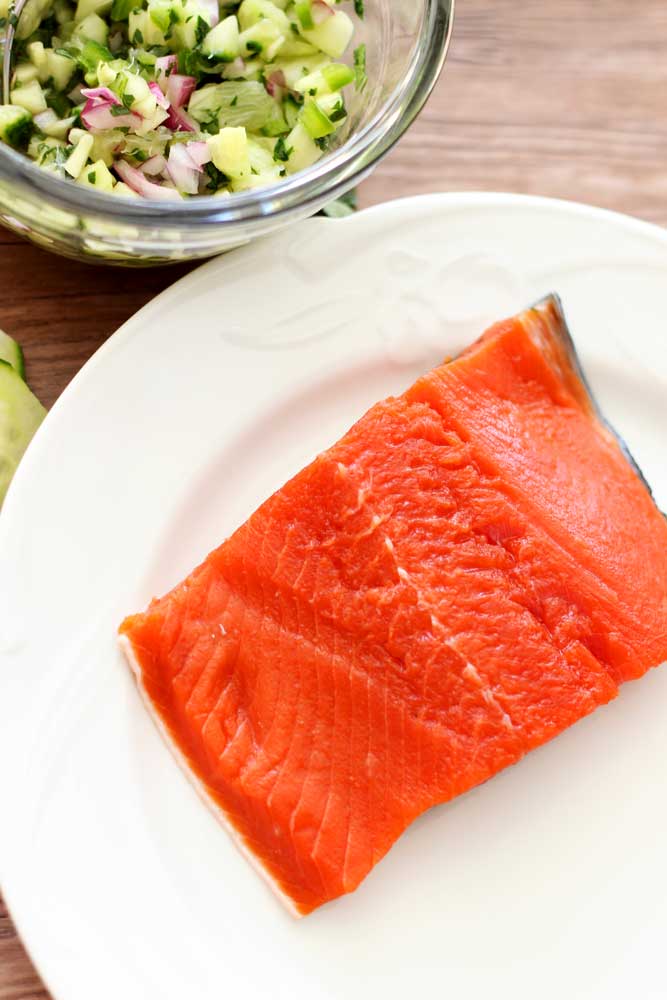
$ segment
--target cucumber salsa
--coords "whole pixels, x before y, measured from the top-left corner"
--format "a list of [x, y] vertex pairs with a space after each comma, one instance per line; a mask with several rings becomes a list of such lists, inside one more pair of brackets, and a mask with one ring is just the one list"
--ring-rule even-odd
[[[77, 0], [34, 0], [20, 20], [10, 105], [0, 105], [0, 139], [31, 157], [43, 170], [113, 195], [164, 200], [205, 194], [222, 196], [274, 183], [317, 162], [347, 118], [345, 88], [366, 86], [365, 46], [352, 47], [356, 17], [363, 17], [363, 0], [242, 0]], [[12, 17], [11, 0], [0, 0], [0, 25]]]

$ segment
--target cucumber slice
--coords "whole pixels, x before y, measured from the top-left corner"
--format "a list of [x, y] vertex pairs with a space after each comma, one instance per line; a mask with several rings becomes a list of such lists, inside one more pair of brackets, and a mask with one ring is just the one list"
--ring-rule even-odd
[[28, 142], [32, 129], [32, 116], [25, 108], [14, 105], [0, 105], [0, 138], [13, 147], [22, 147]]
[[22, 350], [16, 341], [0, 329], [0, 360], [11, 365], [18, 374], [24, 379], [25, 375], [24, 359]]
[[3, 500], [19, 462], [35, 432], [41, 423], [46, 413], [44, 408], [32, 393], [16, 370], [8, 362], [0, 361], [0, 505]]

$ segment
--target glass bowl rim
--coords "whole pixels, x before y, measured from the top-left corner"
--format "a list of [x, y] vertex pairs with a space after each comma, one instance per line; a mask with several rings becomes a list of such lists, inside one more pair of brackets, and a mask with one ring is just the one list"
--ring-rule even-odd
[[265, 221], [336, 197], [353, 187], [399, 140], [423, 108], [441, 73], [450, 46], [456, 0], [425, 0], [426, 10], [420, 35], [407, 73], [372, 119], [337, 149], [314, 165], [274, 185], [236, 194], [228, 199], [213, 195], [172, 202], [152, 202], [145, 199], [115, 198], [45, 172], [26, 156], [0, 142], [0, 180], [9, 179], [15, 193], [27, 198], [35, 197], [61, 209], [84, 215], [158, 228], [199, 223], [219, 225]]

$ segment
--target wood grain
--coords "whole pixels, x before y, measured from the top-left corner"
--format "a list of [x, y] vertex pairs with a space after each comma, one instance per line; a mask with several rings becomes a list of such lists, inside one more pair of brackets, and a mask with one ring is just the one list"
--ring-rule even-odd
[[[628, 5], [626, 0], [524, 0], [460, 0], [451, 54], [441, 82], [421, 119], [361, 190], [361, 205], [434, 190], [502, 190], [543, 194], [587, 202], [627, 212], [661, 224], [667, 223], [667, 119], [664, 96], [667, 91], [667, 5], [661, 0]], [[0, 326], [18, 337], [26, 350], [30, 383], [45, 404], [50, 406], [88, 357], [133, 312], [189, 269], [184, 267], [137, 272], [95, 268], [57, 259], [0, 230]], [[8, 915], [0, 902], [0, 1000], [44, 1000], [48, 997], [17, 938]]]

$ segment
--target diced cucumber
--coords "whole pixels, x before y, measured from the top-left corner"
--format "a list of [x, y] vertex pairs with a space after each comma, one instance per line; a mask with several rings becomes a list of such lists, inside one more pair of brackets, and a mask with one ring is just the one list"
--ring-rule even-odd
[[111, 193], [118, 196], [121, 196], [135, 199], [141, 197], [123, 182], [117, 182], [111, 192]]
[[284, 44], [286, 37], [275, 23], [267, 18], [258, 22], [241, 32], [240, 36], [241, 56], [247, 57], [260, 53], [265, 60], [272, 61], [278, 53]]
[[35, 432], [44, 418], [46, 411], [29, 389], [18, 372], [8, 362], [0, 362], [0, 504], [3, 500], [19, 462]]
[[114, 179], [103, 160], [99, 160], [89, 165], [82, 170], [77, 179], [77, 183], [91, 186], [97, 189], [108, 193], [112, 191], [115, 183]]
[[[66, 90], [77, 68], [76, 61], [51, 49], [46, 49], [45, 54], [45, 66], [40, 69], [40, 79], [44, 82], [52, 78], [54, 88], [61, 92]], [[93, 41], [84, 42], [84, 48], [98, 45]]]
[[204, 55], [221, 62], [232, 62], [240, 55], [241, 49], [238, 19], [233, 15], [219, 22], [206, 36], [200, 49]]
[[355, 73], [353, 69], [345, 64], [337, 63], [332, 63], [322, 68], [321, 73], [328, 85], [331, 91], [337, 91], [352, 83], [355, 78]]
[[42, 166], [56, 169], [60, 173], [60, 160], [66, 158], [65, 149], [65, 144], [62, 140], [51, 137], [41, 137], [37, 135], [33, 135], [28, 146], [28, 154]]
[[295, 173], [317, 162], [323, 155], [321, 149], [307, 131], [301, 122], [297, 123], [285, 140], [285, 146], [290, 152], [286, 167], [290, 173]]
[[56, 119], [52, 124], [46, 125], [42, 125], [41, 129], [47, 136], [63, 140], [65, 139], [76, 121], [76, 117], [69, 117], [64, 119]]
[[328, 57], [320, 55], [291, 59], [279, 59], [265, 67], [265, 72], [267, 79], [275, 72], [280, 71], [284, 74], [288, 89], [295, 90], [298, 82], [305, 76], [313, 74], [329, 63]]
[[315, 27], [315, 23], [312, 11], [312, 0], [296, 0], [294, 10], [298, 19], [301, 28], [306, 29], [311, 29]]
[[114, 160], [114, 154], [123, 142], [125, 138], [124, 133], [113, 131], [95, 134], [92, 148], [90, 154], [90, 158], [94, 161], [102, 160], [108, 168], [112, 165]]
[[23, 86], [28, 83], [38, 79], [38, 68], [29, 62], [23, 62], [18, 64], [14, 72], [14, 86]]
[[331, 90], [321, 70], [311, 73], [303, 77], [296, 82], [292, 88], [301, 94], [306, 94], [312, 96], [316, 96], [324, 94], [329, 94]]
[[290, 22], [283, 10], [270, 0], [243, 0], [238, 10], [237, 15], [240, 28], [244, 31], [263, 20], [268, 20], [274, 23], [281, 34], [286, 35], [291, 31]]
[[77, 37], [83, 40], [89, 39], [94, 41], [101, 45], [106, 45], [108, 38], [109, 30], [106, 22], [97, 13], [91, 13], [85, 17], [82, 21], [78, 22], [74, 30], [73, 37]]
[[130, 13], [128, 21], [128, 36], [131, 44], [137, 45], [137, 44], [149, 46], [164, 46], [166, 42], [165, 34], [151, 17], [147, 10], [135, 9]]
[[315, 46], [291, 33], [286, 38], [285, 42], [281, 49], [281, 58], [297, 58], [312, 57], [318, 54], [318, 50]]
[[38, 70], [45, 66], [46, 62], [46, 52], [44, 44], [40, 41], [35, 41], [27, 45], [26, 50], [29, 59]]
[[214, 165], [227, 176], [233, 179], [240, 179], [249, 175], [251, 171], [247, 135], [245, 127], [225, 127], [217, 135], [211, 136], [207, 140]]
[[24, 6], [16, 29], [16, 37], [20, 40], [27, 40], [39, 27], [40, 23], [47, 14], [51, 6], [52, 0], [30, 0], [32, 1]]
[[78, 0], [75, 15], [75, 21], [80, 22], [90, 14], [93, 13], [100, 15], [108, 14], [111, 11], [113, 0]]
[[354, 25], [352, 20], [344, 11], [335, 11], [332, 15], [310, 29], [301, 28], [301, 33], [306, 40], [334, 59], [338, 59], [345, 53], [354, 33]]
[[43, 90], [38, 82], [35, 80], [24, 85], [12, 89], [10, 96], [12, 104], [22, 107], [32, 115], [36, 115], [45, 110], [47, 106]]
[[79, 140], [73, 151], [69, 156], [65, 164], [65, 171], [76, 180], [86, 165], [93, 146], [94, 137], [89, 134], [85, 134]]
[[323, 138], [333, 133], [337, 127], [331, 120], [325, 112], [318, 101], [312, 98], [308, 98], [305, 102], [300, 115], [300, 119], [304, 127], [312, 139], [318, 139]]
[[17, 342], [2, 330], [0, 330], [0, 361], [10, 364], [21, 377], [25, 379], [25, 371], [23, 353], [21, 348]]

